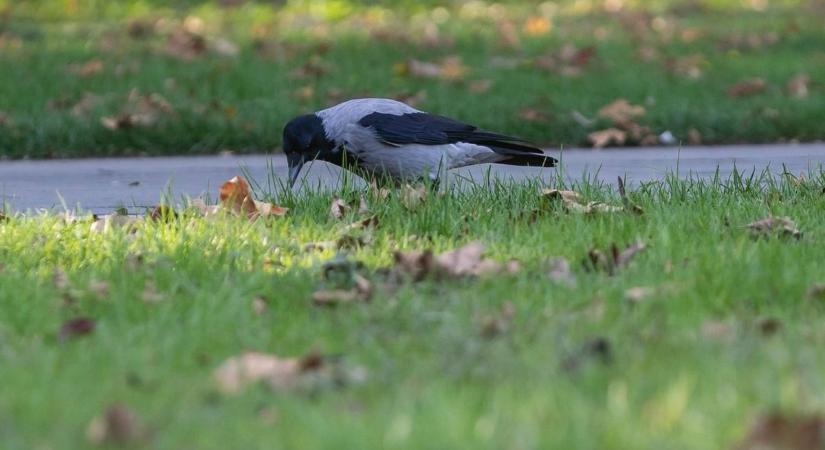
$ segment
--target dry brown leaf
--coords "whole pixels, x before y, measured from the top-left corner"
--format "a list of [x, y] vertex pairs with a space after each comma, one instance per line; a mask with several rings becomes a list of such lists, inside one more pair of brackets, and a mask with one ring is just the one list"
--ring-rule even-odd
[[361, 215], [365, 215], [370, 213], [370, 209], [367, 201], [365, 197], [362, 195], [359, 200], [359, 207], [357, 213], [357, 214]]
[[550, 269], [547, 274], [548, 278], [557, 283], [566, 285], [571, 288], [576, 286], [576, 279], [572, 272], [570, 264], [566, 258], [555, 258], [549, 262]]
[[251, 307], [254, 313], [259, 316], [265, 314], [268, 308], [267, 302], [263, 297], [259, 296], [255, 296], [252, 300]]
[[825, 283], [816, 283], [807, 290], [806, 294], [809, 299], [816, 300], [825, 300]]
[[627, 133], [621, 130], [613, 128], [597, 131], [588, 134], [588, 141], [592, 144], [594, 148], [603, 148], [609, 145], [614, 144], [620, 146], [626, 142], [627, 137]]
[[519, 110], [518, 117], [519, 117], [527, 122], [545, 122], [549, 119], [545, 112], [534, 108], [526, 107]]
[[621, 124], [631, 122], [638, 117], [645, 115], [645, 108], [638, 105], [633, 105], [625, 99], [618, 99], [600, 109], [598, 113], [599, 117], [610, 120], [617, 124]]
[[102, 233], [109, 232], [116, 229], [124, 229], [130, 233], [136, 233], [137, 231], [138, 225], [144, 221], [142, 217], [138, 217], [116, 214], [112, 214], [98, 219], [91, 224], [90, 229], [90, 233]]
[[632, 303], [639, 303], [653, 296], [658, 291], [653, 287], [640, 286], [631, 288], [625, 291], [624, 296], [625, 299]]
[[551, 23], [549, 19], [545, 17], [539, 16], [535, 16], [528, 18], [523, 27], [524, 33], [531, 36], [541, 36], [547, 34], [551, 29]]
[[742, 81], [730, 87], [727, 91], [727, 95], [731, 97], [745, 97], [758, 94], [766, 90], [767, 84], [763, 78], [753, 78], [751, 79]]
[[325, 385], [336, 387], [355, 382], [363, 382], [366, 378], [366, 371], [361, 368], [354, 368], [350, 370], [342, 370], [339, 363], [330, 360], [317, 353], [311, 353], [301, 358], [282, 358], [271, 354], [248, 352], [239, 356], [230, 358], [224, 362], [215, 370], [213, 374], [220, 390], [227, 394], [235, 394], [241, 392], [245, 387], [258, 382], [265, 382], [272, 390], [290, 390], [306, 386], [308, 381], [310, 387], [320, 387]]
[[90, 443], [96, 446], [109, 445], [119, 446], [123, 447], [135, 445], [146, 439], [150, 435], [143, 425], [140, 424], [135, 414], [125, 407], [121, 405], [114, 405], [107, 408], [103, 414], [94, 418], [87, 428], [86, 436]]
[[763, 237], [777, 234], [783, 237], [792, 237], [798, 240], [802, 237], [802, 233], [797, 229], [795, 223], [788, 217], [769, 217], [751, 223], [747, 225], [753, 237]]
[[349, 210], [349, 207], [345, 201], [340, 198], [336, 197], [332, 200], [329, 213], [330, 217], [336, 220], [342, 220]]
[[707, 58], [701, 54], [694, 54], [688, 56], [675, 59], [669, 59], [666, 63], [667, 69], [676, 74], [689, 79], [698, 79], [702, 77], [704, 70], [709, 64]]
[[221, 391], [227, 394], [236, 394], [249, 385], [266, 379], [274, 385], [281, 387], [286, 387], [295, 382], [301, 371], [300, 361], [296, 358], [282, 358], [272, 355], [254, 352], [248, 352], [239, 356], [228, 359], [215, 370], [214, 376]]
[[786, 86], [786, 90], [789, 95], [795, 98], [805, 98], [809, 96], [810, 90], [810, 77], [806, 74], [799, 74], [789, 80]]
[[89, 93], [85, 92], [80, 100], [72, 106], [71, 113], [74, 117], [79, 118], [86, 118], [93, 109], [97, 107], [100, 102], [100, 97], [94, 94]]
[[552, 201], [559, 201], [559, 200], [567, 202], [581, 202], [582, 199], [580, 194], [577, 192], [569, 190], [547, 189], [543, 189], [541, 194], [543, 198]]
[[110, 292], [109, 283], [105, 281], [95, 280], [91, 280], [88, 287], [89, 291], [93, 294], [99, 299], [104, 299], [108, 297]]
[[352, 303], [358, 301], [363, 302], [367, 302], [371, 300], [373, 293], [372, 283], [364, 277], [358, 274], [353, 274], [353, 280], [354, 286], [350, 289], [338, 289], [317, 291], [312, 295], [313, 303], [317, 306], [336, 306], [340, 304]]
[[80, 318], [71, 319], [64, 322], [61, 326], [58, 333], [58, 337], [61, 342], [91, 334], [94, 330], [96, 326], [95, 320], [87, 317], [78, 317]]
[[444, 81], [451, 82], [462, 81], [468, 72], [468, 68], [462, 64], [461, 58], [457, 56], [451, 56], [444, 58], [439, 64], [412, 59], [404, 63], [394, 65], [394, 72], [399, 75], [421, 78], [439, 79]]
[[60, 269], [56, 269], [52, 277], [52, 281], [56, 289], [61, 290], [65, 290], [70, 287], [70, 283], [67, 275], [64, 271]]
[[566, 371], [571, 372], [578, 370], [585, 364], [591, 361], [595, 361], [604, 364], [609, 364], [612, 360], [612, 347], [609, 340], [603, 337], [598, 337], [587, 340], [583, 345], [573, 353], [564, 358], [561, 364], [562, 368]]
[[709, 320], [702, 323], [701, 332], [702, 336], [706, 339], [721, 342], [729, 342], [733, 337], [733, 328], [726, 323], [714, 320]]
[[542, 196], [550, 201], [561, 201], [566, 212], [573, 213], [583, 214], [587, 215], [599, 213], [611, 213], [624, 211], [623, 207], [611, 205], [600, 202], [590, 202], [586, 204], [581, 203], [581, 196], [577, 193], [573, 191], [564, 191], [553, 189], [543, 189]]
[[163, 295], [157, 291], [156, 286], [154, 282], [150, 280], [147, 280], [144, 286], [144, 289], [141, 295], [141, 300], [146, 303], [153, 304], [159, 303], [165, 299]]
[[608, 251], [606, 252], [596, 248], [591, 249], [588, 253], [586, 267], [604, 271], [611, 275], [615, 274], [618, 270], [628, 265], [635, 256], [647, 247], [641, 242], [635, 242], [624, 249], [620, 251], [616, 244], [612, 244]]
[[205, 38], [197, 33], [184, 29], [179, 29], [173, 31], [168, 37], [165, 51], [169, 56], [186, 61], [191, 61], [203, 55], [207, 47]]
[[243, 214], [251, 216], [258, 212], [249, 186], [243, 177], [236, 176], [221, 185], [219, 192], [219, 198], [221, 205], [225, 208], [238, 214]]
[[83, 78], [87, 78], [96, 75], [100, 73], [104, 70], [104, 65], [102, 61], [94, 59], [82, 64], [70, 64], [68, 67], [68, 71], [73, 74], [79, 77]]
[[401, 190], [400, 199], [402, 204], [409, 210], [413, 210], [417, 208], [427, 200], [428, 192], [426, 185], [411, 186], [413, 185], [406, 184]]
[[513, 261], [503, 264], [482, 257], [485, 249], [482, 243], [472, 242], [457, 249], [434, 256], [430, 251], [395, 252], [395, 271], [417, 281], [429, 276], [452, 278], [458, 278], [470, 276], [481, 276], [504, 273], [514, 274], [521, 270], [520, 262]]
[[495, 315], [486, 318], [483, 323], [481, 329], [481, 336], [490, 339], [501, 335], [505, 333], [510, 329], [515, 312], [515, 308], [511, 301], [507, 301], [502, 306], [500, 311]]
[[695, 128], [690, 128], [688, 131], [687, 141], [689, 145], [701, 145], [703, 141], [702, 134]]
[[484, 79], [480, 80], [471, 81], [468, 85], [468, 89], [471, 93], [478, 94], [482, 94], [488, 92], [493, 85], [493, 81], [489, 79]]
[[747, 435], [740, 444], [735, 447], [736, 450], [820, 450], [825, 447], [825, 419], [819, 415], [784, 415], [777, 412], [758, 418]]
[[620, 175], [618, 178], [618, 187], [619, 193], [623, 203], [625, 209], [639, 215], [643, 214], [644, 210], [638, 205], [632, 202], [628, 197], [626, 193], [625, 184], [624, 180]]

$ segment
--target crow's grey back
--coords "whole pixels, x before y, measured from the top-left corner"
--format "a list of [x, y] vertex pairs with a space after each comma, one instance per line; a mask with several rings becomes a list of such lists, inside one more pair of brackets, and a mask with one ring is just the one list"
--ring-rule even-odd
[[362, 99], [353, 99], [320, 111], [316, 113], [322, 120], [327, 137], [333, 141], [340, 142], [350, 126], [357, 123], [362, 118], [367, 115], [377, 112], [387, 114], [400, 115], [410, 113], [421, 112], [409, 106], [396, 100], [378, 98], [366, 98]]

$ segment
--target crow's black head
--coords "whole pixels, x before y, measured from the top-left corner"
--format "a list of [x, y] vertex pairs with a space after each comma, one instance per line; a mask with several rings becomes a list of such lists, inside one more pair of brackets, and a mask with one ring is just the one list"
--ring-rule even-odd
[[321, 118], [314, 114], [309, 114], [294, 118], [285, 125], [283, 132], [283, 148], [288, 161], [290, 185], [294, 184], [304, 163], [316, 159], [324, 160], [330, 157], [335, 146], [333, 142], [327, 138]]

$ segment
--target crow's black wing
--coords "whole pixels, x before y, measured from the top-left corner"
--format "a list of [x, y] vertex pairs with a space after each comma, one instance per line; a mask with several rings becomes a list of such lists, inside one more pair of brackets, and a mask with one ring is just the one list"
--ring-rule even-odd
[[542, 150], [521, 139], [500, 134], [480, 130], [476, 127], [446, 117], [420, 112], [399, 115], [379, 113], [375, 112], [365, 116], [359, 121], [359, 125], [373, 129], [378, 138], [387, 144], [397, 146], [409, 144], [438, 145], [461, 142], [471, 143], [488, 147], [501, 154], [515, 156], [527, 156], [524, 154], [543, 154]]

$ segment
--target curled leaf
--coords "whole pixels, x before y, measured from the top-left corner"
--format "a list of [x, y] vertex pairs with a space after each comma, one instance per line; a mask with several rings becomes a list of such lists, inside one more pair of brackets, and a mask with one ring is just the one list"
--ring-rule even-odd
[[778, 235], [782, 237], [792, 237], [798, 240], [802, 237], [802, 233], [797, 229], [795, 223], [788, 217], [770, 217], [750, 223], [747, 226], [753, 237], [764, 237], [772, 235]]

